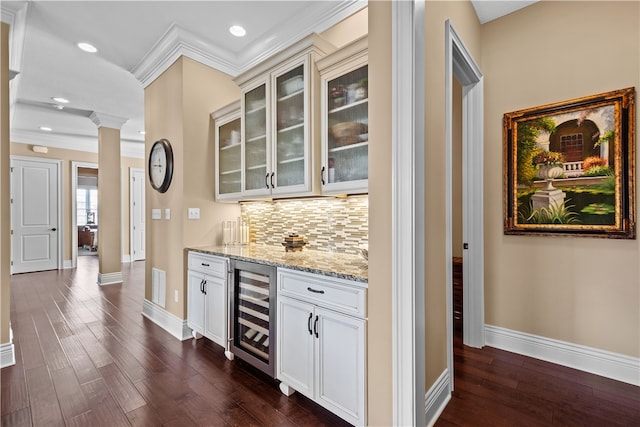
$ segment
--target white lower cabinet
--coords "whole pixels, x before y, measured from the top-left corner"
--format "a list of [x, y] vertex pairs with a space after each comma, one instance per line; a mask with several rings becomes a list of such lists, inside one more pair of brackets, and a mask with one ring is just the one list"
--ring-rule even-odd
[[193, 331], [194, 337], [204, 336], [227, 349], [227, 275], [227, 259], [198, 253], [190, 252], [188, 256], [189, 260], [188, 279], [187, 324]]
[[361, 284], [312, 274], [278, 269], [278, 349], [277, 377], [281, 382], [281, 390], [286, 394], [298, 391], [347, 421], [355, 425], [366, 425], [366, 405], [365, 401], [366, 383], [365, 375], [366, 361], [366, 323], [363, 304], [359, 315], [344, 314], [341, 310], [351, 313], [353, 306], [341, 306], [344, 300], [335, 298], [344, 295], [345, 291], [354, 294], [359, 299], [364, 300], [366, 290]]

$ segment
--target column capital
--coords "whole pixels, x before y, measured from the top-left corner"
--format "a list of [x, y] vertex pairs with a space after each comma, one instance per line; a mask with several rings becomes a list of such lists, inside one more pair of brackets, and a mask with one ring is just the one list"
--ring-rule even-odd
[[115, 129], [119, 129], [129, 120], [126, 118], [120, 117], [104, 113], [92, 111], [89, 117], [98, 128], [102, 127], [106, 127]]

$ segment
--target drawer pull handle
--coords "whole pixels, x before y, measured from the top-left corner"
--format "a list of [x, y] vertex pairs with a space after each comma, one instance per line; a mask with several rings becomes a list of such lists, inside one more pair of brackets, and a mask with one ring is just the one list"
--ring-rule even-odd
[[211, 264], [205, 263], [201, 263], [202, 266], [209, 267], [210, 265]]
[[326, 292], [323, 290], [317, 290], [310, 287], [307, 287], [307, 290], [311, 292], [320, 294], [324, 294]]
[[311, 328], [311, 322], [313, 315], [313, 313], [310, 313], [308, 320], [308, 330], [310, 335], [313, 335], [313, 332]]

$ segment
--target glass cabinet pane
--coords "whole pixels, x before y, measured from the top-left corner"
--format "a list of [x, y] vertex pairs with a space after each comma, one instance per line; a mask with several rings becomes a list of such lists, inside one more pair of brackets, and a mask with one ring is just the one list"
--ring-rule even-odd
[[244, 124], [245, 128], [245, 190], [252, 190], [265, 188], [266, 177], [267, 173], [267, 146], [266, 85], [264, 84], [245, 94]]
[[304, 65], [300, 65], [288, 72], [277, 77], [276, 82], [277, 101], [276, 106], [276, 148], [275, 153], [277, 174], [276, 172], [277, 186], [288, 186], [304, 184], [305, 174], [305, 152], [304, 148], [305, 122]]
[[219, 133], [219, 169], [218, 173], [219, 187], [219, 194], [224, 194], [237, 193], [241, 191], [241, 135], [240, 130], [241, 122], [239, 118], [219, 127], [218, 131]]
[[364, 66], [327, 82], [327, 146], [327, 153], [328, 183], [363, 180], [368, 178], [368, 66]]

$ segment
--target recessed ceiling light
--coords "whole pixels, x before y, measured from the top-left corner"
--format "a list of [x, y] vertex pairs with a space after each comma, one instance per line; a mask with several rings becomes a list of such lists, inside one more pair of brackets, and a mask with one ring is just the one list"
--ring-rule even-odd
[[52, 100], [56, 101], [56, 102], [65, 104], [71, 102], [67, 99], [62, 97], [53, 97]]
[[81, 42], [76, 45], [80, 48], [80, 49], [86, 52], [93, 53], [97, 52], [97, 48], [89, 43], [83, 42]]
[[229, 32], [233, 35], [237, 37], [242, 37], [246, 35], [246, 31], [242, 26], [236, 25], [234, 25], [229, 28]]
[[49, 132], [53, 130], [51, 127], [44, 126], [40, 126], [40, 128], [39, 129], [43, 131], [47, 131]]

